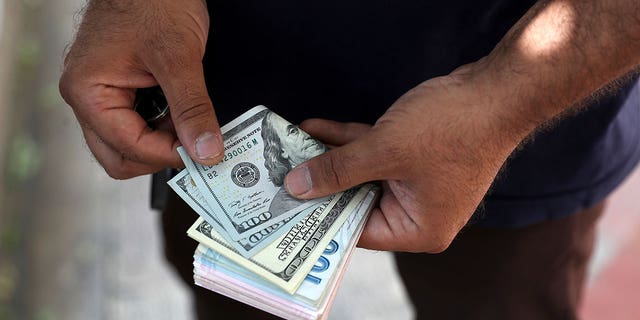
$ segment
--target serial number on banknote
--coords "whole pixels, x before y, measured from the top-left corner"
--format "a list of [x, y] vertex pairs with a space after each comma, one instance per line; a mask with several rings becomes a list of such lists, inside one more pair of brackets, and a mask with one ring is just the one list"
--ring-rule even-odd
[[[236, 149], [226, 153], [221, 162], [225, 162], [230, 160], [237, 156], [242, 154], [260, 143], [255, 139], [253, 140], [243, 145], [237, 146]], [[216, 170], [212, 170], [214, 166], [203, 166], [203, 170], [208, 178], [211, 179], [218, 177], [218, 173]]]

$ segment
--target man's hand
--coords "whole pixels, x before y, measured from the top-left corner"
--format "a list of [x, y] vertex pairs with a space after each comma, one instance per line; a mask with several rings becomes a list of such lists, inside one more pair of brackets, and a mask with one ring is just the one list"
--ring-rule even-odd
[[487, 107], [491, 97], [474, 94], [483, 88], [468, 86], [469, 80], [463, 71], [456, 75], [430, 80], [412, 90], [399, 99], [373, 126], [355, 123], [344, 124], [326, 120], [312, 119], [301, 123], [302, 129], [330, 145], [340, 146], [295, 168], [285, 180], [287, 191], [301, 198], [312, 198], [336, 192], [367, 181], [382, 180], [383, 191], [379, 206], [374, 209], [360, 240], [359, 246], [381, 250], [428, 252], [439, 252], [445, 249], [469, 218], [489, 187], [504, 161], [525, 135], [521, 134], [510, 136], [510, 130], [500, 130], [499, 121]]
[[360, 245], [371, 249], [423, 252], [438, 252], [444, 250], [468, 220], [482, 199], [502, 165], [517, 145], [539, 126], [558, 116], [589, 95], [638, 66], [640, 62], [640, 4], [635, 0], [606, 1], [561, 0], [557, 1], [539, 1], [508, 33], [488, 56], [447, 76], [426, 81], [403, 96], [368, 131], [360, 124], [345, 124], [316, 120], [302, 124], [305, 130], [330, 144], [343, 145], [296, 167], [285, 179], [285, 186], [292, 195], [305, 199], [318, 197], [338, 192], [367, 181], [382, 180], [384, 186], [379, 208], [374, 210], [362, 236]]
[[[89, 3], [75, 40], [65, 60], [64, 69], [60, 82], [60, 90], [65, 100], [72, 108], [80, 124], [89, 148], [111, 177], [123, 179], [154, 172], [167, 167], [180, 167], [182, 163], [175, 149], [181, 143], [193, 158], [204, 164], [212, 164], [218, 161], [222, 154], [222, 143], [219, 126], [205, 85], [202, 64], [209, 27], [209, 20], [205, 0], [174, 1], [170, 0], [102, 0]], [[177, 138], [171, 131], [152, 131], [133, 109], [136, 88], [151, 87], [160, 84], [168, 100]]]

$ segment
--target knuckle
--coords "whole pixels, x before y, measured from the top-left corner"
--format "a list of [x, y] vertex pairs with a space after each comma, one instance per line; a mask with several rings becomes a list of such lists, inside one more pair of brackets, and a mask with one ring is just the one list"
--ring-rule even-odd
[[208, 98], [204, 96], [193, 93], [188, 93], [188, 92], [177, 98], [174, 108], [177, 112], [174, 120], [179, 123], [189, 123], [205, 121], [210, 118], [213, 111]]
[[125, 159], [137, 162], [142, 162], [141, 158], [138, 154], [138, 150], [137, 146], [130, 144], [127, 145], [121, 150], [122, 158]]
[[62, 74], [59, 81], [58, 85], [60, 94], [63, 99], [68, 105], [72, 107], [77, 104], [78, 99], [79, 95], [78, 85], [79, 81], [75, 78], [71, 72], [65, 70]]
[[392, 171], [398, 171], [397, 168], [401, 167], [405, 164], [412, 164], [410, 150], [414, 149], [407, 145], [408, 144], [407, 139], [388, 137], [371, 147], [376, 149], [375, 154], [385, 155], [386, 159], [384, 167]]
[[126, 134], [121, 132], [116, 132], [111, 137], [113, 143], [112, 147], [117, 150], [123, 155], [128, 155], [126, 156], [135, 155], [136, 145], [132, 138]]
[[68, 72], [64, 71], [61, 75], [60, 79], [58, 83], [58, 88], [61, 95], [64, 100], [68, 103], [69, 103], [68, 99], [70, 90], [69, 85], [69, 77]]
[[408, 169], [415, 167], [416, 163], [414, 160], [415, 146], [411, 146], [412, 141], [404, 136], [395, 132], [384, 131], [377, 129], [372, 129], [371, 134], [367, 135], [366, 143], [363, 148], [365, 150], [368, 157], [379, 159], [380, 161], [374, 163], [372, 167], [366, 169], [371, 170], [373, 176], [380, 178], [388, 178], [390, 174], [396, 176], [399, 174], [404, 174], [409, 171]]
[[172, 49], [177, 47], [183, 40], [175, 30], [176, 28], [168, 27], [166, 28], [159, 28], [151, 30], [147, 30], [144, 32], [148, 32], [143, 39], [143, 44], [145, 48], [150, 50], [153, 52], [163, 53], [167, 51], [176, 51]]
[[100, 81], [96, 80], [100, 77], [94, 74], [84, 73], [67, 68], [63, 72], [60, 77], [58, 84], [58, 88], [61, 96], [68, 106], [71, 107], [80, 118], [87, 118], [95, 113], [94, 111], [103, 109], [109, 105], [109, 100], [101, 99], [100, 93], [101, 89], [93, 85]]
[[332, 185], [337, 186], [341, 189], [345, 189], [351, 186], [352, 179], [347, 168], [346, 163], [350, 160], [343, 157], [339, 157], [333, 154], [326, 158], [326, 161], [323, 161], [321, 171], [324, 173], [322, 177], [328, 185]]
[[187, 35], [176, 28], [164, 28], [145, 37], [143, 45], [153, 62], [172, 73], [181, 72], [185, 71], [193, 61], [198, 61], [202, 58], [202, 54], [196, 49], [191, 40], [192, 37], [185, 36]]
[[[136, 161], [140, 160], [139, 154], [144, 146], [140, 142], [141, 137], [141, 133], [129, 131], [121, 130], [114, 130], [113, 133], [108, 136], [104, 136], [104, 138], [108, 138], [107, 142], [106, 142], [109, 146], [120, 154], [122, 159], [127, 159]], [[94, 119], [95, 123], [99, 123], [98, 119]]]
[[132, 178], [141, 174], [135, 171], [135, 169], [130, 161], [125, 158], [124, 156], [120, 156], [117, 160], [106, 157], [101, 156], [92, 149], [92, 154], [93, 152], [95, 158], [104, 170], [107, 175], [113, 179], [118, 180], [123, 180]]

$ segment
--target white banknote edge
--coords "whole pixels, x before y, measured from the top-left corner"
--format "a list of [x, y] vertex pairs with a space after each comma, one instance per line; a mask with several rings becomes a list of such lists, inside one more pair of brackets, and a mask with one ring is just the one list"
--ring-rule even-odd
[[[349, 256], [355, 247], [374, 201], [377, 194], [376, 190], [372, 190], [367, 195], [347, 221], [346, 221], [332, 240], [341, 248], [335, 251], [337, 259], [330, 259], [331, 265], [327, 270], [321, 271], [310, 271], [308, 275], [312, 275], [317, 278], [322, 279], [321, 284], [315, 284], [311, 281], [304, 281], [294, 295], [303, 297], [311, 302], [321, 299], [327, 283], [333, 282], [333, 278], [335, 271], [340, 270], [340, 266], [345, 265], [345, 257]], [[269, 288], [277, 288], [245, 268], [221, 255], [214, 250], [202, 245], [196, 250], [196, 256], [218, 269], [223, 267], [244, 277], [254, 279], [260, 279], [258, 282], [266, 284]], [[331, 258], [335, 252], [325, 252], [321, 256]], [[280, 289], [276, 289], [276, 293], [284, 295], [289, 295]], [[328, 277], [322, 275], [329, 275]]]
[[252, 114], [256, 114], [264, 110], [268, 110], [267, 106], [262, 105], [258, 105], [250, 109], [226, 124], [221, 127], [221, 132], [224, 133], [236, 127], [246, 120], [246, 115]]
[[210, 209], [206, 203], [201, 203], [194, 197], [187, 192], [185, 192], [178, 186], [178, 181], [184, 178], [189, 173], [185, 170], [183, 170], [167, 182], [167, 183], [181, 199], [187, 203], [196, 213], [211, 225], [215, 227], [219, 234], [232, 246], [239, 252], [245, 252], [245, 251], [241, 244], [236, 241], [232, 241], [224, 228], [217, 219], [217, 218], [210, 213]]
[[[272, 271], [252, 259], [247, 259], [224, 243], [222, 238], [212, 239], [205, 236], [200, 233], [194, 228], [195, 224], [188, 230], [188, 235], [197, 241], [218, 252], [233, 261], [241, 265], [271, 282], [282, 288], [289, 293], [295, 292], [322, 253], [324, 249], [333, 238], [343, 223], [367, 194], [372, 185], [368, 185], [358, 190], [336, 218], [322, 238], [316, 245], [313, 251], [309, 254], [293, 276], [289, 279], [285, 280], [279, 277]], [[283, 236], [276, 241], [281, 241]], [[323, 248], [318, 251], [317, 248]], [[330, 210], [334, 209], [333, 206]]]
[[196, 278], [196, 285], [200, 286], [246, 304], [250, 305], [287, 320], [300, 319], [310, 320], [318, 318], [316, 314], [312, 309], [297, 308], [294, 306], [290, 307], [286, 307], [287, 301], [279, 298], [269, 303], [263, 303], [255, 298], [248, 295], [244, 292], [229, 284], [233, 281], [230, 276], [221, 273], [217, 279], [216, 277], [216, 282], [207, 281]]
[[[203, 245], [199, 245], [194, 256], [195, 273], [194, 277], [196, 284], [258, 308], [284, 318], [325, 319], [328, 314], [345, 272], [345, 268], [349, 261], [368, 218], [369, 213], [377, 198], [378, 190], [371, 190], [356, 209], [356, 213], [350, 221], [346, 221], [333, 240], [339, 238], [341, 234], [349, 240], [338, 263], [333, 269], [330, 276], [324, 279], [326, 284], [318, 289], [323, 293], [314, 298], [303, 295], [305, 291], [309, 292], [303, 283], [294, 295], [290, 295], [246, 269]], [[214, 255], [218, 256], [217, 260], [211, 260]], [[315, 294], [314, 290], [310, 291]]]
[[333, 276], [337, 276], [337, 278], [331, 281], [331, 285], [328, 291], [324, 291], [324, 295], [328, 294], [327, 298], [322, 297], [323, 304], [318, 308], [317, 313], [318, 319], [322, 320], [327, 318], [334, 301], [343, 278], [346, 273], [346, 270], [355, 250], [360, 237], [369, 218], [371, 212], [379, 197], [379, 188], [376, 187], [369, 192], [358, 211], [358, 212], [362, 214], [362, 219], [359, 220], [353, 234], [352, 234], [350, 242], [337, 270], [342, 270]]

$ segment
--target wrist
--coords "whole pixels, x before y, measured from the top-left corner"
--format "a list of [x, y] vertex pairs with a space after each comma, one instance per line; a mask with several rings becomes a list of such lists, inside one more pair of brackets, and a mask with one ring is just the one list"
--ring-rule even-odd
[[539, 126], [552, 117], [540, 109], [531, 107], [523, 90], [512, 78], [499, 76], [495, 63], [490, 59], [494, 58], [489, 56], [473, 63], [460, 67], [446, 77], [458, 89], [454, 89], [464, 102], [462, 117], [466, 118], [464, 126], [471, 128], [472, 135], [467, 138], [475, 140], [488, 153], [492, 153], [499, 158], [506, 157]]
[[486, 108], [494, 117], [497, 125], [512, 132], [517, 137], [524, 137], [545, 123], [577, 108], [595, 92], [602, 90], [617, 79], [626, 75], [640, 64], [640, 28], [637, 22], [640, 9], [637, 1], [624, 0], [611, 2], [601, 1], [586, 2], [574, 1], [542, 1], [536, 4], [505, 36], [489, 55], [470, 66], [470, 79], [490, 98]]

